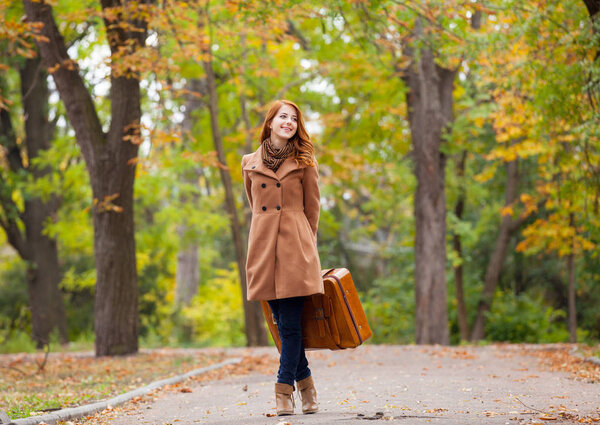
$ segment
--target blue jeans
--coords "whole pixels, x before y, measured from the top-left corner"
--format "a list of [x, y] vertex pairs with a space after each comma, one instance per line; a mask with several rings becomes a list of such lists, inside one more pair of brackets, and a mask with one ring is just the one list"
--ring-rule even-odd
[[311, 374], [306, 357], [302, 339], [301, 316], [305, 297], [294, 297], [268, 301], [276, 321], [281, 341], [280, 363], [277, 378], [277, 382], [293, 385], [295, 381], [299, 381], [310, 376]]

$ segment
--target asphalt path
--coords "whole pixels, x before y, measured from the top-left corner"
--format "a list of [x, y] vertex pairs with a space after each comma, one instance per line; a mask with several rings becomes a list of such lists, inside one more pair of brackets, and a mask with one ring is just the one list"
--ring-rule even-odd
[[273, 348], [239, 349], [226, 350], [232, 356], [252, 356], [271, 366], [245, 374], [207, 382], [188, 381], [185, 391], [166, 392], [147, 402], [104, 416], [108, 423], [118, 425], [145, 424], [181, 425], [186, 424], [265, 424], [272, 425], [295, 424], [352, 424], [384, 422], [402, 424], [497, 424], [576, 423], [583, 418], [600, 418], [600, 384], [574, 379], [569, 373], [552, 371], [541, 366], [539, 358], [525, 354], [520, 346], [496, 345], [476, 347], [400, 346], [365, 345], [354, 350], [309, 352], [308, 357], [318, 393], [320, 412], [310, 415], [303, 415], [297, 398], [296, 415], [275, 417], [274, 386], [278, 352]]

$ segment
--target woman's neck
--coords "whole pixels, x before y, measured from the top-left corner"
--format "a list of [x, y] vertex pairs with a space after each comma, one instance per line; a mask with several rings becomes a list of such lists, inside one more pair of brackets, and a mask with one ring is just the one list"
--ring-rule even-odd
[[271, 146], [276, 149], [279, 150], [285, 146], [288, 142], [288, 140], [279, 137], [273, 134], [272, 133], [270, 138], [271, 144]]

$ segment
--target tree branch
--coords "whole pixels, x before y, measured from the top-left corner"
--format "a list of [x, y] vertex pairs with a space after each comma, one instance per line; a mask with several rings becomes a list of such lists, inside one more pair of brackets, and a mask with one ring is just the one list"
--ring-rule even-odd
[[101, 124], [91, 96], [86, 87], [82, 78], [79, 73], [79, 68], [76, 62], [69, 57], [64, 39], [60, 33], [53, 16], [52, 8], [47, 4], [30, 0], [23, 0], [28, 22], [38, 22], [42, 24], [41, 34], [43, 38], [36, 41], [40, 53], [44, 64], [52, 74], [62, 100], [66, 108], [67, 114], [76, 134], [76, 138], [88, 167], [93, 176], [100, 148], [104, 145], [105, 139]]

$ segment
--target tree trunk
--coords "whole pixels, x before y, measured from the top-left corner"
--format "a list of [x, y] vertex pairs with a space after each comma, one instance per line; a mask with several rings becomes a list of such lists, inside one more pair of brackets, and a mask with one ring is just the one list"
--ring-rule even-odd
[[[47, 4], [29, 0], [23, 0], [28, 21], [43, 23], [41, 33], [47, 40], [37, 42], [45, 67], [53, 69], [53, 77], [85, 160], [90, 177], [94, 199], [93, 217], [95, 258], [97, 275], [95, 305], [96, 356], [135, 353], [138, 348], [138, 313], [137, 280], [133, 215], [133, 189], [139, 138], [139, 126], [141, 113], [139, 80], [136, 73], [129, 69], [117, 73], [113, 63], [111, 71], [111, 122], [108, 134], [104, 134], [92, 99], [79, 73], [77, 64], [69, 57], [63, 38], [59, 32], [52, 14], [52, 8]], [[111, 59], [124, 52], [132, 52], [144, 43], [146, 35], [146, 22], [129, 19], [127, 11], [117, 9], [122, 5], [121, 1], [101, 0], [103, 10], [111, 9], [114, 20], [105, 20], [108, 41], [111, 51]]]
[[[249, 115], [247, 104], [247, 99], [243, 90], [240, 94], [240, 104], [242, 119], [244, 123], [245, 135], [245, 146], [244, 153], [250, 153], [254, 151], [254, 139], [252, 135], [252, 126]], [[243, 212], [244, 234], [247, 235], [250, 228], [252, 217], [252, 212], [246, 196], [243, 197], [245, 207]], [[247, 53], [248, 53], [247, 49], [244, 49], [242, 55], [242, 61], [241, 74], [246, 75]], [[242, 46], [246, 47], [246, 35], [242, 34], [240, 38], [240, 42]], [[247, 240], [244, 241], [244, 246], [247, 246]]]
[[[512, 234], [518, 229], [522, 222], [521, 218], [513, 220], [510, 215], [505, 215], [502, 219], [498, 235], [486, 272], [484, 280], [484, 286], [478, 306], [477, 315], [473, 327], [471, 338], [472, 341], [478, 341], [485, 338], [485, 315], [490, 309], [494, 294], [499, 280], [507, 250], [509, 245]], [[518, 177], [518, 162], [516, 160], [506, 163], [507, 175], [505, 190], [505, 206], [509, 206], [517, 199]]]
[[[247, 103], [245, 95], [241, 94], [240, 97], [240, 102], [242, 117], [244, 123], [246, 134], [245, 153], [249, 153], [253, 152], [253, 140], [251, 136], [251, 132], [252, 128], [249, 117], [246, 103]], [[250, 207], [246, 196], [244, 196], [244, 204], [246, 207], [243, 214], [244, 222], [244, 228], [247, 230], [244, 232], [246, 235], [250, 228], [252, 216], [252, 212]], [[244, 241], [245, 247], [248, 241]]]
[[[182, 220], [178, 227], [179, 240], [180, 240], [177, 260], [175, 302], [179, 307], [190, 305], [192, 298], [196, 295], [198, 288], [200, 279], [199, 262], [199, 251], [197, 239], [187, 240], [186, 236], [189, 228], [186, 216]], [[188, 95], [186, 101], [184, 118], [182, 124], [183, 140], [190, 140], [194, 123], [192, 113], [202, 107], [202, 101], [197, 95]], [[190, 171], [186, 169], [186, 173], [180, 177], [187, 184], [194, 185], [198, 190], [192, 195], [183, 194], [180, 198], [180, 202], [185, 203], [192, 202], [193, 205], [197, 205], [199, 198], [199, 192], [198, 175], [196, 170]], [[197, 92], [202, 89], [202, 85], [199, 79], [190, 79], [186, 87], [189, 92]], [[187, 329], [183, 332], [188, 336], [191, 336], [191, 329]]]
[[[33, 338], [38, 348], [49, 343], [50, 335], [54, 329], [58, 330], [60, 343], [68, 343], [68, 335], [65, 310], [62, 294], [59, 288], [61, 277], [56, 241], [43, 234], [46, 221], [53, 218], [56, 214], [58, 203], [54, 196], [47, 203], [38, 198], [26, 198], [23, 214], [19, 214], [18, 208], [10, 196], [0, 196], [7, 220], [1, 224], [5, 231], [9, 242], [27, 264], [26, 277], [28, 288], [28, 298], [32, 321]], [[25, 60], [20, 72], [22, 100], [25, 120], [25, 144], [29, 166], [25, 166], [21, 157], [21, 151], [16, 142], [9, 111], [4, 109], [0, 110], [0, 130], [1, 144], [8, 150], [8, 161], [12, 172], [30, 172], [34, 179], [41, 178], [49, 171], [32, 166], [31, 162], [38, 157], [40, 150], [49, 149], [53, 135], [53, 125], [48, 122], [48, 92], [45, 73], [41, 70], [39, 58]], [[4, 182], [0, 181], [0, 192], [11, 192], [10, 188], [4, 186]], [[18, 221], [22, 219], [25, 235], [21, 230]]]
[[[414, 60], [405, 76], [409, 90], [407, 97], [417, 183], [415, 198], [416, 233], [415, 240], [416, 343], [421, 344], [437, 343], [442, 344], [449, 344], [449, 335], [447, 311], [446, 262], [446, 251], [445, 168], [445, 158], [440, 150], [443, 140], [443, 132], [452, 119], [453, 85], [456, 71], [442, 68], [435, 64], [433, 52], [424, 47], [417, 53], [412, 46], [407, 49], [407, 54]], [[418, 20], [415, 27], [415, 35], [418, 39], [423, 36], [422, 23]]]
[[[457, 305], [458, 322], [461, 341], [469, 341], [469, 329], [467, 317], [466, 305], [464, 295], [463, 272], [463, 263], [462, 262], [454, 268]], [[464, 184], [464, 175], [467, 152], [463, 151], [459, 160], [457, 172], [460, 180], [459, 195], [455, 208], [455, 214], [458, 219], [462, 220], [466, 195]], [[461, 239], [460, 234], [454, 232], [453, 239], [453, 248], [459, 258], [463, 258]]]
[[[587, 74], [587, 82], [588, 80], [587, 89], [589, 102], [595, 112], [600, 102], [600, 88], [598, 79], [593, 71], [589, 71]], [[600, 1], [596, 0], [583, 0], [584, 3], [588, 11], [592, 25], [593, 36], [595, 41], [597, 47], [598, 22], [598, 18], [600, 10]], [[598, 61], [600, 57], [600, 50], [596, 48], [595, 50], [594, 61]]]
[[[567, 268], [569, 276], [568, 293], [568, 325], [571, 343], [576, 343], [577, 341], [576, 296], [575, 264], [575, 249], [574, 238], [571, 247], [571, 252], [567, 257]], [[570, 226], [575, 230], [574, 218], [574, 214], [570, 212]]]
[[235, 204], [231, 176], [228, 169], [218, 122], [218, 102], [215, 78], [211, 59], [203, 62], [208, 85], [209, 99], [209, 106], [213, 139], [220, 164], [219, 170], [225, 191], [225, 198], [227, 211], [230, 217], [231, 228], [235, 250], [242, 292], [245, 320], [245, 327], [248, 346], [269, 345], [264, 325], [264, 320], [261, 305], [257, 302], [247, 301], [247, 292], [245, 268], [245, 253], [240, 225]]
[[[454, 267], [458, 322], [461, 341], [469, 341], [470, 338], [466, 304], [464, 296], [463, 260], [459, 265]], [[458, 219], [462, 220], [466, 198], [466, 193], [464, 177], [465, 173], [465, 166], [467, 155], [466, 149], [462, 153], [458, 163], [457, 172], [459, 179], [459, 196], [455, 208], [455, 214]], [[473, 11], [471, 18], [471, 27], [475, 30], [479, 30], [481, 27], [482, 14], [480, 8]], [[461, 235], [456, 232], [453, 236], [453, 249], [462, 261], [463, 258]], [[471, 74], [467, 73], [467, 81], [471, 82]], [[471, 84], [473, 90], [476, 90], [475, 84]]]
[[[193, 242], [180, 246], [177, 256], [176, 287], [175, 301], [178, 306], [189, 306], [198, 289], [200, 276], [199, 271], [199, 251], [197, 243]], [[187, 230], [186, 224], [181, 224], [178, 229], [180, 240], [183, 238]]]
[[[28, 292], [31, 311], [34, 338], [39, 348], [49, 342], [49, 337], [54, 327], [58, 329], [61, 343], [68, 343], [68, 334], [65, 309], [62, 294], [59, 288], [62, 277], [59, 264], [57, 243], [55, 239], [50, 238], [44, 234], [44, 228], [47, 220], [51, 220], [56, 214], [58, 206], [58, 200], [54, 196], [45, 203], [40, 198], [26, 199], [23, 218], [29, 257], [27, 272]], [[39, 58], [27, 59], [20, 71], [22, 98], [25, 120], [25, 139], [30, 171], [34, 179], [43, 178], [49, 171], [32, 166], [31, 162], [38, 156], [41, 150], [49, 149], [53, 135], [53, 127], [48, 121], [48, 92], [45, 73], [41, 68], [41, 62]]]

